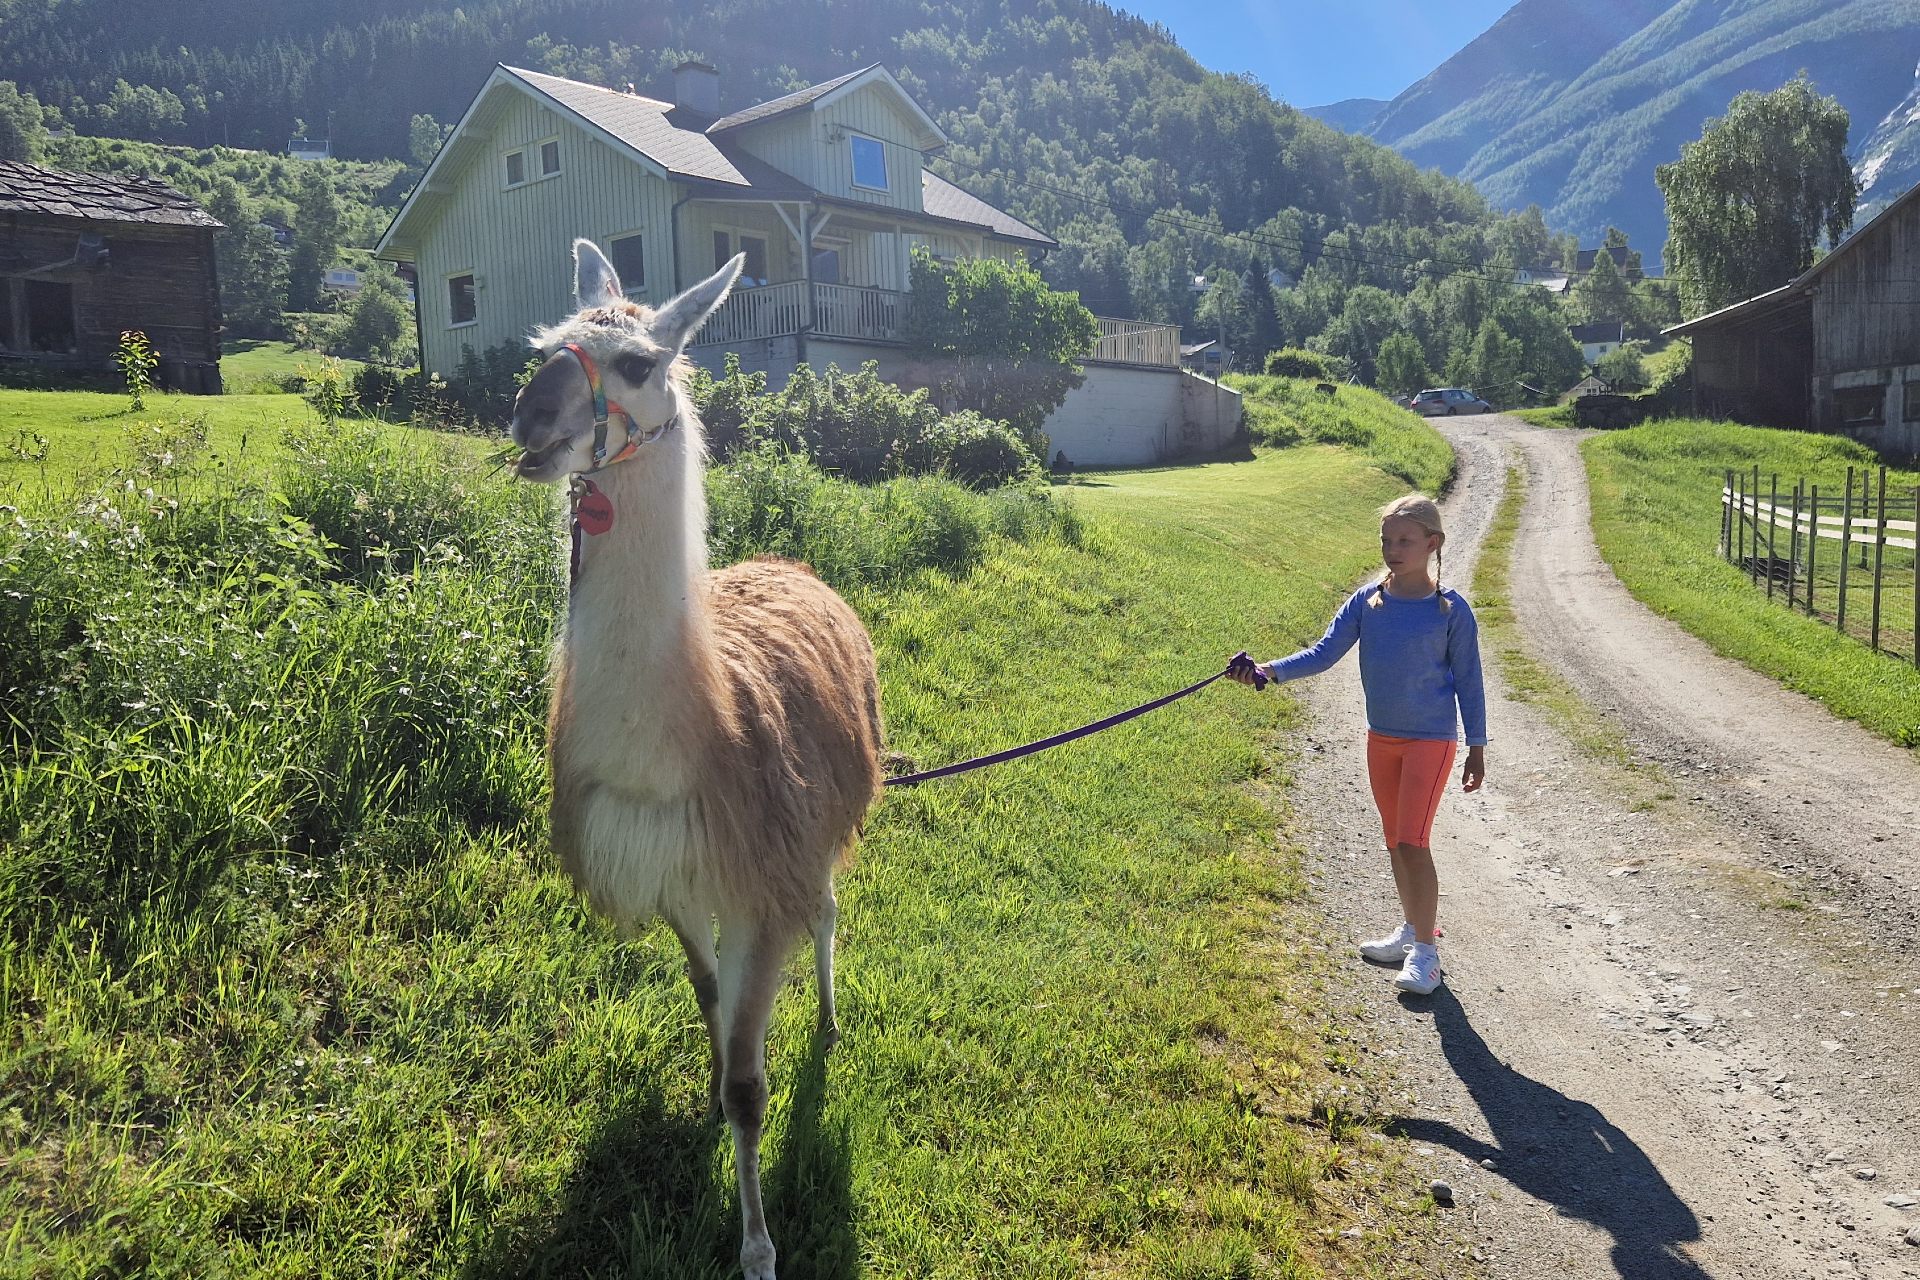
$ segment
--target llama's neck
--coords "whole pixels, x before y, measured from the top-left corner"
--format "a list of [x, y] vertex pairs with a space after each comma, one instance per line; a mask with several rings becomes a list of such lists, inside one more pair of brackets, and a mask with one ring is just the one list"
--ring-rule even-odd
[[563, 742], [555, 742], [569, 764], [634, 794], [658, 799], [685, 794], [701, 771], [713, 737], [730, 718], [713, 655], [706, 586], [704, 472], [697, 423], [687, 422], [643, 447], [638, 456], [590, 477], [613, 506], [613, 526], [598, 535], [581, 534], [580, 575], [571, 593], [563, 649], [568, 707]]

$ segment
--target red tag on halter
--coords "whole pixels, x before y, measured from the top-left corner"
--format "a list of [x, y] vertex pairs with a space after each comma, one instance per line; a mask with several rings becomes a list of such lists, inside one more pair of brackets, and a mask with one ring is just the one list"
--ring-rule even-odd
[[587, 535], [596, 536], [606, 533], [613, 527], [615, 515], [613, 504], [607, 496], [589, 481], [574, 510], [575, 519]]

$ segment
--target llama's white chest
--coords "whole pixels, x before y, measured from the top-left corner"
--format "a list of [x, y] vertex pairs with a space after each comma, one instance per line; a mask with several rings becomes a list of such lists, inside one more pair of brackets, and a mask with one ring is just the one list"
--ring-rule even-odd
[[712, 916], [711, 877], [703, 871], [708, 849], [707, 834], [692, 801], [683, 797], [658, 802], [638, 799], [607, 786], [596, 786], [586, 796], [573, 870], [577, 883], [601, 913], [623, 925], [638, 925], [655, 916], [688, 921]]

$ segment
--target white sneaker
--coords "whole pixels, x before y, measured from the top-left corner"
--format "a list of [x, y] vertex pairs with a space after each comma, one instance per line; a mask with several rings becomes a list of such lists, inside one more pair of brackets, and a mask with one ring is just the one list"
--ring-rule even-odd
[[1403, 921], [1393, 932], [1380, 938], [1364, 941], [1359, 944], [1359, 952], [1365, 959], [1379, 963], [1396, 964], [1400, 962], [1406, 949], [1415, 942], [1415, 933], [1410, 923]]
[[1430, 995], [1441, 983], [1441, 967], [1436, 945], [1415, 943], [1407, 947], [1401, 970], [1394, 983], [1400, 990], [1419, 995]]

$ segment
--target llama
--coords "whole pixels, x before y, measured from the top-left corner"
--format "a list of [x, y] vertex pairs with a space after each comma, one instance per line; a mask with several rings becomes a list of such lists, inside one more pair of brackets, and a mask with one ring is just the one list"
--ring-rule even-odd
[[515, 400], [511, 435], [523, 451], [515, 473], [537, 483], [569, 478], [575, 492], [574, 581], [554, 666], [548, 745], [552, 774], [551, 842], [561, 865], [598, 911], [626, 929], [663, 916], [679, 938], [711, 1043], [710, 1105], [731, 1126], [743, 1216], [741, 1262], [746, 1280], [773, 1280], [776, 1252], [765, 1228], [759, 1183], [759, 1147], [767, 1102], [764, 1041], [784, 959], [801, 933], [811, 930], [818, 986], [818, 1033], [828, 1049], [838, 1040], [832, 966], [837, 909], [831, 877], [881, 787], [878, 692], [872, 642], [852, 609], [802, 565], [766, 558], [711, 572], [706, 564], [703, 430], [684, 390], [682, 349], [724, 299], [744, 263], [741, 256], [656, 311], [627, 302], [612, 264], [584, 238], [574, 243], [577, 313], [533, 339], [547, 359]]

